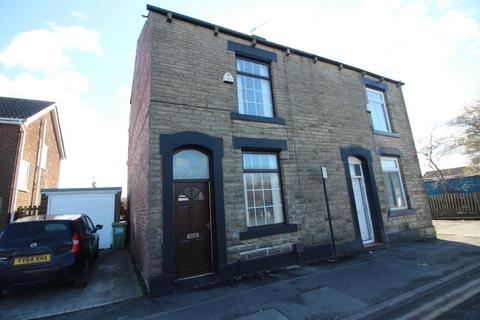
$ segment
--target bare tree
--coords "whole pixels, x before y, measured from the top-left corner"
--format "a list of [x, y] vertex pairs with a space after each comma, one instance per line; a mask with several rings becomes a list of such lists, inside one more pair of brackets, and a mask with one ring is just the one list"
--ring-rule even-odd
[[469, 157], [472, 165], [476, 166], [480, 166], [480, 97], [477, 97], [470, 103], [464, 106], [462, 113], [449, 123], [452, 125], [457, 126], [463, 129], [463, 131], [455, 140], [456, 145], [461, 146], [463, 150], [463, 153]]
[[434, 181], [441, 186], [444, 192], [447, 193], [448, 191], [448, 185], [444, 175], [442, 171], [439, 166], [442, 159], [443, 158], [452, 151], [452, 146], [451, 139], [443, 137], [438, 136], [436, 133], [438, 126], [435, 126], [432, 130], [429, 136], [419, 141], [420, 143], [420, 148], [418, 152], [424, 159], [431, 170], [434, 176]]

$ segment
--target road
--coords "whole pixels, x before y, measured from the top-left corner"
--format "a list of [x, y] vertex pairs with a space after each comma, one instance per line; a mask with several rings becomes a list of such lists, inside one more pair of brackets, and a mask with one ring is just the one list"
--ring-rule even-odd
[[[435, 220], [434, 222], [437, 232], [438, 239], [450, 239], [459, 235], [463, 235], [465, 237], [465, 241], [470, 240], [475, 243], [480, 239], [480, 220], [457, 221], [441, 220]], [[478, 294], [453, 308], [436, 319], [437, 320], [465, 320], [480, 319], [480, 294]]]
[[480, 319], [480, 294], [478, 294], [457, 306], [441, 316], [435, 320], [465, 320]]

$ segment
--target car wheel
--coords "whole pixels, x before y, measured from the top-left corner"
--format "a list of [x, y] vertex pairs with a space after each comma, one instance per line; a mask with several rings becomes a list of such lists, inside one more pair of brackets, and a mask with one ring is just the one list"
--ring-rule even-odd
[[82, 288], [86, 286], [88, 282], [89, 273], [90, 265], [88, 260], [87, 260], [79, 275], [77, 279], [74, 280], [73, 285], [74, 287], [78, 288]]

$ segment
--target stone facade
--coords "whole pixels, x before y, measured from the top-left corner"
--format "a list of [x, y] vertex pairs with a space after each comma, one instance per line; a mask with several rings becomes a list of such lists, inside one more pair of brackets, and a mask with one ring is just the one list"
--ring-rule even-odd
[[[231, 266], [243, 261], [253, 261], [259, 258], [294, 253], [300, 244], [307, 249], [329, 245], [330, 237], [325, 198], [320, 171], [321, 166], [328, 169], [326, 184], [335, 239], [340, 254], [360, 250], [358, 228], [341, 153], [341, 148], [360, 148], [371, 154], [371, 168], [380, 210], [382, 242], [403, 241], [435, 236], [428, 207], [409, 121], [399, 82], [377, 78], [372, 74], [320, 59], [312, 59], [259, 41], [254, 48], [277, 54], [277, 60], [270, 63], [271, 81], [275, 116], [285, 120], [285, 124], [243, 120], [233, 117], [232, 113], [238, 113], [236, 85], [222, 82], [224, 73], [229, 72], [236, 78], [235, 52], [228, 49], [228, 41], [252, 47], [252, 40], [245, 35], [241, 37], [182, 18], [170, 18], [163, 10], [150, 8], [150, 13], [138, 44], [130, 123], [129, 180], [129, 203], [135, 252], [147, 284], [153, 290], [153, 280], [164, 275], [162, 268], [164, 264], [163, 203], [162, 157], [160, 151], [162, 143], [160, 135], [189, 131], [202, 133], [223, 139], [223, 185], [225, 226], [225, 235], [227, 263]], [[233, 137], [285, 140], [289, 148], [278, 152], [286, 223], [298, 226], [296, 231], [241, 240], [239, 235], [247, 230], [243, 184], [242, 150], [233, 147]], [[399, 160], [403, 182], [410, 210], [408, 215], [389, 216], [380, 158], [381, 149], [392, 148], [400, 152]], [[385, 97], [394, 136], [374, 134], [370, 115], [366, 109], [365, 80], [378, 82], [387, 87]]]

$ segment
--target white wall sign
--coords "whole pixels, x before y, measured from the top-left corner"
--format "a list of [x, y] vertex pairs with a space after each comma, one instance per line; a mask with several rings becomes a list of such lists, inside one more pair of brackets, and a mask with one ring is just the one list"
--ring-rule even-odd
[[234, 80], [232, 74], [228, 72], [226, 72], [223, 77], [223, 82], [226, 83], [234, 83]]

